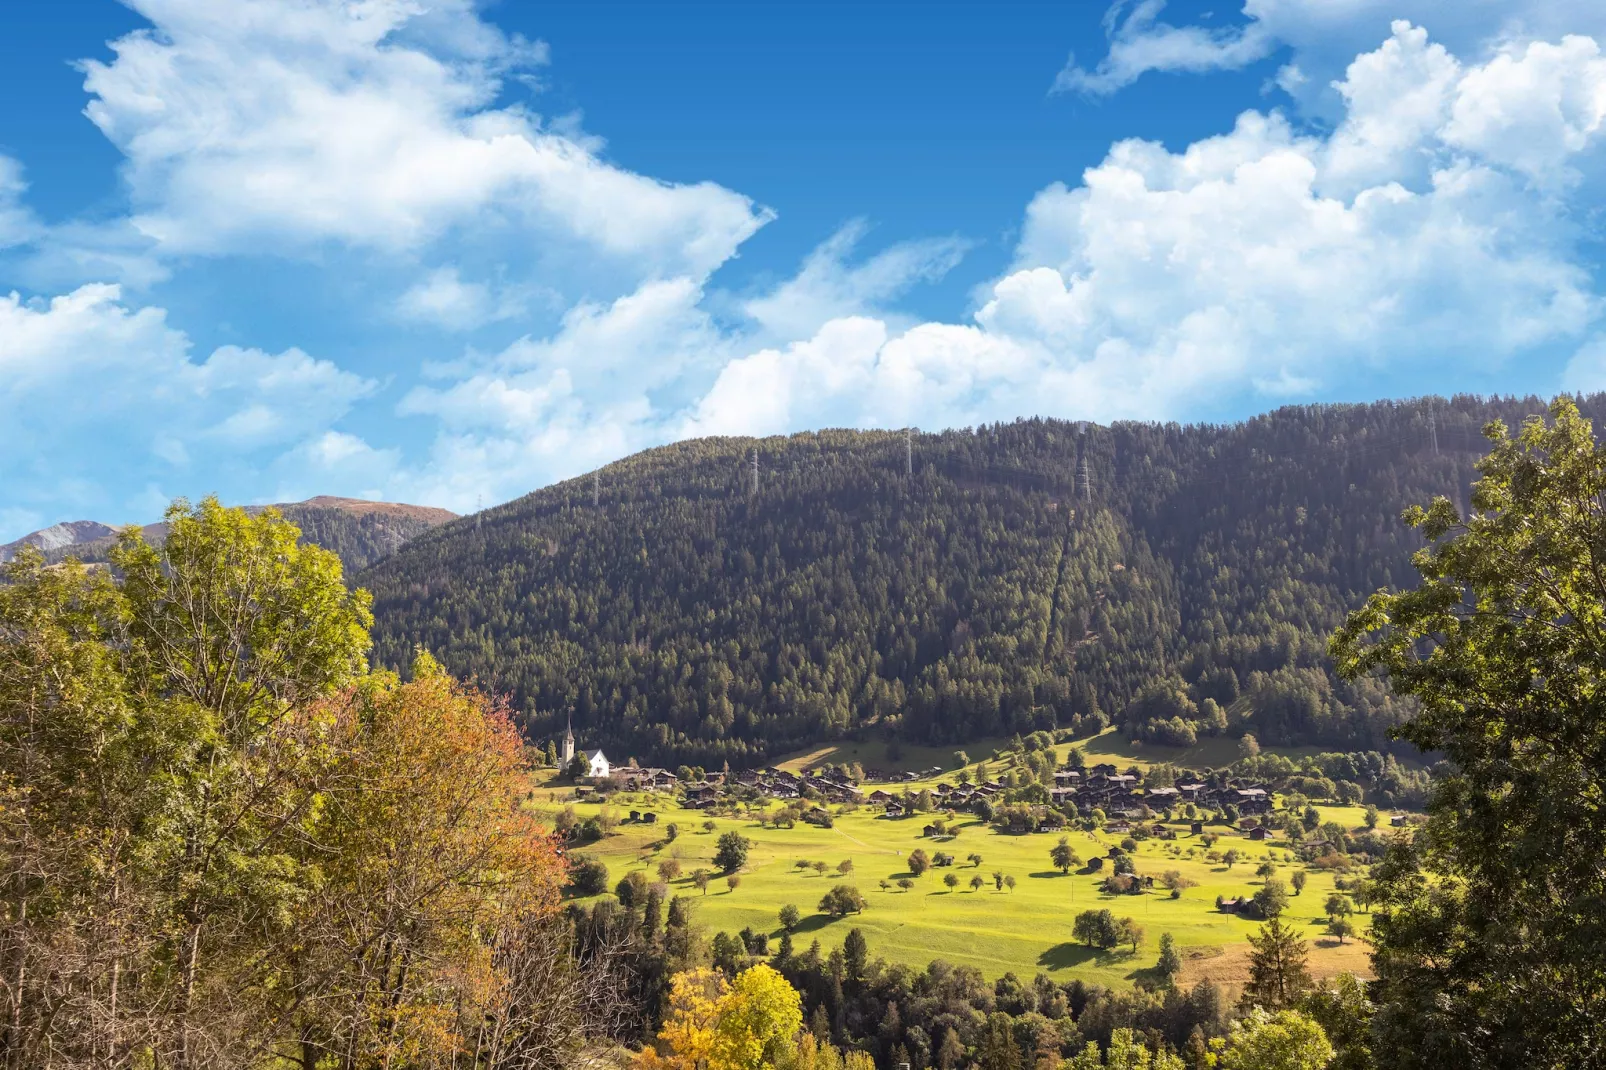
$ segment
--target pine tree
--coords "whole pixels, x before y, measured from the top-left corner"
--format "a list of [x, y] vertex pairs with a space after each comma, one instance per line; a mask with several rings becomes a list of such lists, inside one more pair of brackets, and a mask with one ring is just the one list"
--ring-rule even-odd
[[1269, 1010], [1277, 1010], [1291, 1005], [1310, 987], [1310, 979], [1307, 967], [1308, 947], [1293, 930], [1274, 917], [1256, 933], [1249, 936], [1251, 947], [1250, 978], [1243, 995], [1243, 1001], [1246, 1006], [1258, 1005]]

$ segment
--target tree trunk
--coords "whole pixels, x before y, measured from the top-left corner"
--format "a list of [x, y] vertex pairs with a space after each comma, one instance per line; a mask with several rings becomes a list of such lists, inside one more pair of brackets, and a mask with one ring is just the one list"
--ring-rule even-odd
[[191, 1064], [190, 1035], [190, 1019], [198, 970], [199, 946], [202, 924], [197, 921], [192, 923], [186, 938], [179, 1012], [179, 1032], [175, 1066], [179, 1070], [190, 1070]]
[[27, 928], [28, 906], [27, 899], [22, 899], [19, 906], [16, 930], [17, 936], [13, 942], [13, 949], [16, 955], [15, 968], [10, 982], [12, 987], [6, 1037], [4, 1048], [7, 1066], [17, 1065], [19, 1059], [26, 1056], [20, 1049], [23, 1035], [22, 1024], [24, 1001], [23, 989], [26, 982], [26, 968], [28, 944], [26, 933]]

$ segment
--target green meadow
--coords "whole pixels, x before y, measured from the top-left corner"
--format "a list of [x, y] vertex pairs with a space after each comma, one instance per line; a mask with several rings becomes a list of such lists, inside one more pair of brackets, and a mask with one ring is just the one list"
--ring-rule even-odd
[[[1172, 869], [1196, 883], [1175, 899], [1160, 885], [1141, 895], [1107, 895], [1098, 887], [1103, 875], [1076, 866], [1067, 876], [1052, 867], [1049, 854], [1061, 834], [1005, 835], [964, 814], [953, 838], [925, 839], [920, 833], [933, 814], [889, 821], [870, 808], [834, 808], [834, 827], [765, 828], [755, 818], [710, 817], [663, 796], [619, 794], [606, 804], [570, 801], [570, 791], [556, 786], [534, 792], [534, 807], [549, 814], [571, 804], [580, 818], [603, 814], [622, 819], [632, 809], [657, 813], [656, 824], [622, 822], [600, 841], [578, 850], [608, 864], [611, 885], [635, 869], [657, 881], [659, 864], [673, 858], [682, 870], [670, 893], [691, 898], [697, 922], [711, 933], [749, 928], [780, 939], [779, 908], [792, 903], [804, 916], [793, 937], [800, 950], [816, 939], [828, 951], [855, 926], [864, 932], [875, 955], [920, 967], [935, 957], [978, 968], [991, 979], [1009, 971], [1024, 977], [1043, 971], [1061, 981], [1077, 977], [1110, 985], [1129, 984], [1154, 964], [1160, 935], [1170, 931], [1185, 959], [1184, 980], [1206, 976], [1230, 986], [1244, 977], [1248, 937], [1260, 923], [1217, 911], [1215, 899], [1253, 894], [1263, 883], [1254, 871], [1269, 858], [1285, 882], [1300, 865], [1278, 840], [1258, 844], [1225, 824], [1207, 825], [1219, 853], [1234, 847], [1242, 857], [1231, 867], [1211, 859], [1186, 822], [1171, 823], [1177, 838], [1140, 840], [1135, 856], [1138, 874], [1157, 876]], [[1311, 966], [1317, 975], [1366, 970], [1366, 946], [1356, 938], [1341, 946], [1325, 933], [1324, 900], [1334, 890], [1332, 873], [1310, 869], [1303, 894], [1294, 897], [1283, 919], [1302, 929], [1311, 946]], [[1077, 912], [1102, 907], [1135, 920], [1146, 933], [1138, 950], [1097, 951], [1077, 943], [1070, 933]], [[701, 894], [690, 876], [698, 867], [712, 871], [716, 839], [729, 829], [740, 832], [753, 845], [734, 891], [717, 875]], [[822, 895], [839, 882], [855, 885], [869, 901], [864, 913], [833, 920], [817, 910]], [[1073, 830], [1064, 834], [1082, 860], [1107, 853], [1123, 836]], [[954, 855], [955, 863], [912, 878], [905, 860], [915, 848]], [[1323, 806], [1322, 818], [1359, 828], [1363, 813], [1360, 807]], [[996, 887], [994, 873], [1014, 877], [1014, 889]], [[797, 866], [799, 861], [828, 863], [824, 874]], [[1351, 920], [1363, 934], [1369, 917], [1359, 912]], [[960, 879], [952, 890], [943, 881], [948, 872]], [[679, 828], [673, 842], [665, 834], [671, 821]], [[914, 880], [910, 891], [897, 888], [899, 879]], [[983, 857], [979, 867], [966, 860], [972, 852]], [[836, 870], [843, 861], [852, 865], [846, 877]], [[972, 890], [971, 877], [983, 877], [983, 887]]]

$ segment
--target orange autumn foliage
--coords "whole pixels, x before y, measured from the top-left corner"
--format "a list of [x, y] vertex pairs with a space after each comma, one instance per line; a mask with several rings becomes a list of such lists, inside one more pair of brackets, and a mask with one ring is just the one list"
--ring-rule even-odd
[[481, 1043], [473, 1035], [507, 998], [509, 981], [498, 960], [498, 949], [555, 912], [565, 869], [551, 839], [520, 806], [529, 772], [521, 740], [503, 708], [450, 678], [428, 654], [419, 655], [409, 684], [377, 675], [312, 715], [325, 720], [335, 759], [314, 832], [323, 879], [301, 930], [306, 954], [287, 958], [306, 964], [299, 981], [319, 996], [293, 1008], [302, 1033], [315, 1035], [326, 1051], [362, 1050], [394, 1063], [432, 1065]]

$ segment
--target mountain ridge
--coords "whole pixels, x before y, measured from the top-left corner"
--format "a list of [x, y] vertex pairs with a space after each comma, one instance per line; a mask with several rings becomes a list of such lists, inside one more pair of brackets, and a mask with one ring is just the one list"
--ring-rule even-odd
[[[807, 744], [854, 735], [937, 743], [1115, 721], [1133, 738], [1157, 744], [1250, 730], [1267, 742], [1382, 751], [1409, 708], [1373, 681], [1338, 682], [1326, 661], [1326, 636], [1373, 589], [1415, 582], [1409, 559], [1421, 538], [1398, 522], [1401, 509], [1443, 493], [1464, 508], [1490, 418], [1514, 424], [1545, 407], [1540, 399], [1458, 397], [1355, 405], [1289, 406], [1234, 425], [1085, 424], [1039, 419], [928, 434], [831, 430], [759, 439], [697, 439], [646, 451], [426, 534], [358, 578], [375, 595], [375, 661], [403, 668], [418, 644], [433, 650], [451, 670], [508, 695], [536, 742], [560, 733], [569, 708], [586, 740], [646, 760], [752, 764]], [[1606, 397], [1583, 398], [1587, 415], [1606, 416]]]
[[[418, 533], [457, 518], [457, 514], [435, 507], [321, 495], [299, 502], [246, 506], [247, 513], [257, 514], [271, 507], [302, 528], [304, 539], [339, 553], [350, 576], [399, 548]], [[51, 563], [71, 556], [87, 563], [105, 562], [121, 528], [96, 521], [75, 521], [56, 524], [0, 546], [0, 564], [12, 559], [23, 546], [30, 545], [40, 549]], [[160, 521], [139, 526], [147, 541], [160, 542], [165, 538], [166, 524]]]

